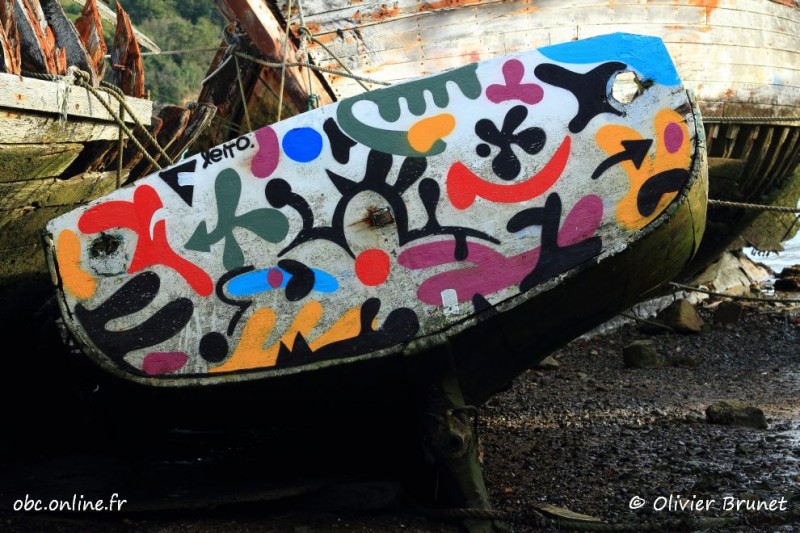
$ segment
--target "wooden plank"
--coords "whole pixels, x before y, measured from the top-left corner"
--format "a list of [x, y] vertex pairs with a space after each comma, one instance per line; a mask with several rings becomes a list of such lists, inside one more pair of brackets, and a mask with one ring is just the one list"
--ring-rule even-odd
[[[4, 198], [2, 207], [0, 211], [8, 218], [8, 211], [28, 207], [46, 207], [73, 206], [83, 201], [96, 198], [113, 191], [116, 185], [116, 171], [106, 172], [88, 172], [69, 179], [61, 179], [57, 177], [11, 182], [0, 182], [0, 197]], [[127, 176], [123, 172], [122, 179]]]
[[[153, 52], [160, 53], [161, 49], [153, 40], [136, 28], [132, 26], [133, 33], [140, 44]], [[100, 17], [110, 23], [115, 27], [117, 23], [117, 13], [102, 2], [97, 2], [97, 8]], [[84, 7], [87, 2], [87, 0], [72, 0], [76, 3]]]
[[58, 176], [73, 162], [84, 148], [82, 144], [73, 143], [27, 144], [10, 145], [4, 144], [0, 145], [0, 182], [7, 182], [27, 180], [35, 180], [40, 178]]
[[6, 108], [0, 108], [0, 139], [3, 144], [40, 144], [64, 142], [82, 142], [117, 139], [119, 127], [115, 122], [91, 120], [68, 120], [62, 124], [57, 117], [51, 114], [25, 113], [10, 111]]
[[[113, 118], [88, 90], [66, 83], [18, 76], [0, 72], [0, 110], [11, 111], [36, 111], [58, 116], [64, 102], [68, 120], [81, 117], [113, 122]], [[153, 105], [148, 99], [128, 98], [126, 102], [141, 123], [149, 125], [152, 113]], [[118, 101], [107, 93], [102, 92], [98, 95], [116, 111], [119, 107]], [[133, 123], [132, 119], [126, 114], [125, 122]]]

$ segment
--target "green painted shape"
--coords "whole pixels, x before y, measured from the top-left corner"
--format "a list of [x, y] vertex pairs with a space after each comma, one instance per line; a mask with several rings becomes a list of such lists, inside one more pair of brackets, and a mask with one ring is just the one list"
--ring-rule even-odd
[[450, 71], [417, 81], [379, 90], [343, 100], [337, 107], [337, 118], [339, 125], [345, 133], [357, 141], [376, 150], [396, 155], [416, 157], [437, 155], [445, 150], [447, 143], [438, 139], [427, 152], [419, 152], [409, 145], [407, 131], [387, 130], [367, 125], [354, 116], [353, 107], [360, 102], [368, 101], [377, 105], [381, 118], [388, 122], [396, 122], [401, 116], [400, 98], [405, 98], [410, 112], [416, 116], [420, 116], [426, 112], [425, 92], [430, 90], [434, 103], [441, 108], [445, 108], [450, 100], [446, 82], [452, 82], [460, 88], [465, 97], [474, 100], [482, 94], [482, 88], [476, 74], [477, 64], [472, 64]]
[[234, 228], [239, 227], [249, 230], [268, 242], [278, 243], [288, 235], [289, 227], [288, 219], [280, 211], [269, 208], [259, 208], [237, 216], [235, 212], [241, 196], [241, 182], [238, 173], [232, 169], [225, 169], [219, 173], [215, 182], [215, 191], [218, 215], [217, 228], [209, 232], [205, 221], [200, 223], [191, 237], [185, 244], [186, 249], [205, 252], [209, 252], [212, 244], [224, 239], [223, 264], [227, 270], [233, 270], [244, 266], [244, 253], [233, 235]]

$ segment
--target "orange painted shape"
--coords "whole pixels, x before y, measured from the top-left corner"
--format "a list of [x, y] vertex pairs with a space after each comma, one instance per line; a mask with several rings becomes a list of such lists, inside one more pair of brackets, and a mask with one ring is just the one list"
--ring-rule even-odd
[[[691, 145], [688, 129], [681, 115], [670, 109], [663, 109], [656, 114], [654, 121], [655, 143], [655, 155], [649, 153], [638, 170], [631, 161], [625, 161], [619, 164], [627, 175], [630, 183], [630, 189], [617, 205], [616, 217], [619, 224], [626, 229], [635, 230], [644, 227], [658, 216], [677, 197], [678, 191], [664, 194], [652, 214], [646, 217], [642, 216], [637, 205], [639, 190], [650, 177], [668, 170], [678, 168], [688, 168], [691, 154]], [[597, 133], [596, 140], [599, 146], [611, 156], [624, 150], [622, 141], [644, 139], [640, 133], [625, 126], [609, 125], [601, 128]], [[680, 127], [681, 141], [679, 146], [674, 146], [666, 132], [676, 126]]]
[[354, 307], [344, 313], [344, 315], [324, 333], [314, 341], [309, 343], [309, 347], [314, 351], [326, 345], [331, 343], [356, 337], [360, 332], [360, 320], [361, 312], [360, 307]]
[[59, 234], [56, 245], [57, 262], [59, 266], [59, 271], [65, 291], [80, 299], [86, 299], [94, 295], [96, 288], [96, 281], [91, 275], [82, 269], [80, 265], [81, 253], [81, 245], [78, 236], [70, 230], [64, 230]]
[[276, 314], [272, 308], [262, 308], [255, 312], [247, 322], [242, 331], [240, 340], [233, 353], [225, 363], [209, 370], [214, 373], [235, 371], [275, 366], [279, 352], [281, 344], [292, 347], [298, 334], [307, 339], [310, 332], [318, 323], [322, 317], [323, 309], [321, 303], [315, 300], [311, 300], [301, 308], [290, 326], [278, 341], [266, 348], [262, 347], [273, 331], [276, 323]]
[[445, 113], [420, 120], [410, 127], [408, 134], [408, 140], [411, 147], [419, 152], [424, 153], [428, 151], [436, 141], [443, 138], [451, 133], [455, 127], [456, 122], [453, 115]]
[[571, 138], [567, 135], [552, 157], [540, 172], [532, 176], [523, 182], [512, 185], [502, 185], [486, 181], [475, 174], [460, 162], [453, 164], [448, 173], [447, 180], [447, 194], [453, 206], [462, 210], [470, 207], [478, 196], [494, 202], [505, 203], [515, 203], [530, 200], [541, 195], [557, 182], [562, 174], [569, 159]]

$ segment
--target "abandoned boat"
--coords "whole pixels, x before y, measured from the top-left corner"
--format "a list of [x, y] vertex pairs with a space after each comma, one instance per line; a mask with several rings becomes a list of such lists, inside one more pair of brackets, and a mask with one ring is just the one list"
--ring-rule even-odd
[[[29, 327], [53, 295], [39, 235], [47, 221], [83, 203], [109, 193], [126, 182], [172, 162], [198, 134], [215, 112], [213, 105], [165, 106], [158, 110], [146, 97], [139, 41], [158, 49], [134, 29], [125, 11], [118, 4], [114, 20], [116, 31], [109, 51], [106, 46], [101, 29], [103, 13], [94, 0], [87, 0], [77, 21], [69, 20], [57, 0], [38, 0], [34, 2], [0, 2], [0, 222], [0, 324], [10, 332]], [[109, 53], [113, 59], [109, 83], [103, 80]]]
[[[661, 37], [685, 86], [694, 92], [704, 120], [709, 165], [710, 205], [705, 239], [685, 275], [690, 276], [717, 258], [729, 246], [749, 245], [761, 250], [780, 250], [780, 243], [797, 224], [794, 213], [771, 213], [741, 204], [796, 206], [800, 192], [800, 176], [795, 175], [800, 161], [800, 4], [795, 0], [668, 0], [656, 2], [639, 0], [575, 1], [542, 0], [421, 2], [402, 0], [392, 3], [315, 0], [270, 2], [246, 0], [215, 0], [233, 28], [226, 42], [238, 42], [242, 71], [235, 74], [230, 64], [225, 74], [233, 87], [238, 76], [247, 98], [243, 107], [238, 89], [207, 88], [205, 95], [219, 104], [225, 117], [248, 132], [246, 116], [273, 118], [299, 111], [317, 102], [323, 104], [449, 68], [531, 48], [620, 31]], [[222, 128], [217, 133], [218, 143], [238, 134]], [[763, 226], [750, 230], [751, 223], [755, 217], [770, 218]], [[312, 72], [292, 65], [307, 62], [321, 69]], [[273, 65], [289, 62], [282, 70], [264, 64], [265, 59]], [[227, 54], [219, 53], [217, 66]]]
[[[46, 227], [46, 249], [65, 323], [81, 349], [104, 369], [121, 378], [152, 386], [185, 386], [267, 379], [303, 372], [310, 381], [324, 380], [326, 367], [420, 357], [449, 345], [465, 395], [478, 404], [554, 349], [646, 297], [674, 277], [695, 254], [705, 226], [706, 185], [703, 131], [696, 104], [685, 90], [660, 39], [629, 34], [612, 34], [500, 57], [359, 95], [264, 127], [186, 159], [51, 220]], [[644, 89], [634, 94], [619, 93], [615, 78], [632, 74]]]

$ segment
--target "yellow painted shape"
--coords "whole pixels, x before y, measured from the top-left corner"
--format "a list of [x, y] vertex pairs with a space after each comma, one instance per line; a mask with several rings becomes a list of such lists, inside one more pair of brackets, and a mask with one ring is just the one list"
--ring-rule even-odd
[[[664, 109], [657, 113], [654, 122], [655, 140], [655, 155], [649, 153], [638, 170], [632, 161], [624, 161], [620, 165], [626, 173], [630, 182], [630, 189], [617, 205], [616, 217], [619, 224], [629, 230], [640, 229], [652, 221], [674, 200], [678, 192], [667, 193], [663, 195], [653, 213], [647, 217], [641, 216], [637, 204], [638, 192], [647, 179], [656, 174], [674, 168], [689, 168], [691, 152], [691, 144], [688, 129], [681, 115], [670, 109]], [[609, 155], [617, 154], [624, 149], [621, 141], [630, 140], [640, 140], [644, 137], [636, 131], [625, 126], [609, 125], [601, 128], [598, 132], [596, 138], [598, 145]], [[669, 153], [666, 148], [663, 132], [669, 123], [674, 123], [680, 126], [683, 134], [683, 143], [675, 153]]]
[[408, 142], [413, 149], [419, 152], [424, 153], [428, 151], [436, 141], [450, 134], [455, 127], [456, 122], [454, 116], [450, 114], [445, 113], [420, 120], [410, 127], [408, 134]]
[[360, 318], [361, 312], [360, 307], [354, 307], [344, 313], [344, 315], [324, 333], [309, 345], [313, 351], [328, 344], [358, 336], [360, 332]]
[[275, 328], [276, 318], [275, 312], [270, 308], [262, 308], [253, 313], [242, 330], [241, 339], [231, 357], [222, 365], [209, 369], [211, 373], [233, 371], [275, 366], [281, 343], [291, 347], [298, 333], [306, 337], [319, 321], [322, 315], [322, 306], [318, 301], [312, 300], [301, 308], [291, 325], [279, 340], [266, 349], [262, 347]]
[[80, 266], [81, 252], [80, 238], [73, 232], [69, 230], [64, 230], [58, 235], [56, 246], [56, 255], [64, 290], [79, 299], [86, 299], [94, 295], [96, 288], [96, 280]]

